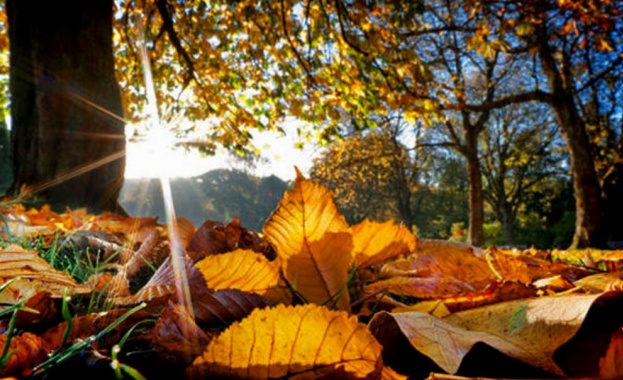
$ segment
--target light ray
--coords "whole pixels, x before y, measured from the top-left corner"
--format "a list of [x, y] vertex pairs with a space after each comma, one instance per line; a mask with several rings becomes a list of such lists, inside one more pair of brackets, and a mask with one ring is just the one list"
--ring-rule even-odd
[[[177, 297], [179, 304], [187, 311], [188, 315], [194, 315], [188, 282], [184, 264], [185, 254], [180, 238], [176, 215], [173, 202], [170, 181], [167, 173], [161, 172], [160, 179], [163, 197], [166, 220], [169, 234], [169, 244], [172, 267], [175, 274]], [[173, 147], [171, 139], [167, 138], [168, 132], [160, 120], [151, 67], [145, 39], [145, 35], [142, 23], [138, 15], [136, 21], [139, 38], [139, 52], [142, 63], [148, 106], [148, 116], [151, 124], [154, 128], [152, 136], [150, 138], [154, 144], [155, 154], [165, 154], [171, 151]]]

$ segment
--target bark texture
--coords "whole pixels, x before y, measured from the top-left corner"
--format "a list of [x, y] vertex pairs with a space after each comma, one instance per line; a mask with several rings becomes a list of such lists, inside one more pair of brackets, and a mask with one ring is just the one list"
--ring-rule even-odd
[[7, 0], [11, 57], [10, 68], [11, 111], [13, 123], [12, 135], [14, 180], [10, 190], [15, 194], [26, 186], [57, 208], [87, 206], [98, 211], [105, 210], [119, 211], [117, 198], [123, 182], [125, 163], [125, 142], [120, 93], [114, 74], [114, 61], [112, 44], [113, 0], [61, 0], [57, 1], [35, 0]]

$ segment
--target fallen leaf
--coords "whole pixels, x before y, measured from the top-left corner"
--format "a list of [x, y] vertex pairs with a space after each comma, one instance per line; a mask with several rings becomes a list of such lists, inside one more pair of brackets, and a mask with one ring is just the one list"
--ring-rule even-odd
[[236, 289], [256, 293], [263, 295], [267, 292], [274, 289], [280, 285], [279, 262], [275, 261], [271, 262], [262, 255], [251, 250], [239, 249], [229, 253], [218, 255], [208, 256], [201, 260], [195, 264], [205, 279], [208, 288], [215, 290], [230, 289]]
[[494, 271], [501, 279], [509, 281], [517, 280], [525, 284], [530, 284], [537, 280], [557, 275], [562, 275], [565, 280], [574, 281], [588, 274], [585, 270], [562, 263], [553, 263], [549, 261], [526, 255], [501, 250], [494, 247], [487, 250], [487, 258], [491, 259], [490, 263]]
[[330, 191], [322, 185], [306, 179], [299, 172], [293, 189], [285, 194], [278, 206], [264, 226], [264, 234], [274, 247], [281, 261], [284, 275], [288, 282], [309, 302], [318, 304], [333, 303], [341, 310], [351, 310], [346, 284], [352, 259], [352, 238], [346, 221], [339, 213]]
[[226, 224], [219, 222], [208, 220], [203, 223], [196, 231], [187, 248], [187, 252], [193, 261], [197, 261], [209, 255], [214, 255], [229, 252], [238, 249], [250, 249], [263, 254], [270, 260], [274, 259], [274, 253], [269, 245], [260, 237], [255, 233], [249, 231], [242, 227], [238, 218], [234, 218], [230, 223]]
[[[113, 309], [107, 312], [96, 313], [77, 316], [72, 319], [72, 324], [70, 333], [67, 340], [69, 344], [73, 343], [76, 339], [85, 339], [96, 334], [114, 322], [129, 310], [125, 309]], [[112, 331], [105, 335], [103, 339], [95, 342], [93, 346], [110, 348], [114, 345], [117, 344], [127, 330], [140, 321], [152, 316], [144, 311], [139, 311], [131, 315]], [[66, 331], [68, 327], [66, 321], [52, 327], [44, 332], [41, 337], [51, 349], [56, 349], [61, 346]]]
[[274, 305], [273, 303], [258, 294], [249, 293], [234, 289], [227, 289], [214, 292], [207, 291], [206, 293], [196, 296], [193, 293], [193, 306], [196, 318], [204, 324], [211, 326], [218, 326], [227, 325], [235, 321], [241, 320], [249, 315], [252, 311]]
[[[37, 365], [48, 359], [48, 352], [50, 348], [43, 339], [36, 335], [26, 332], [21, 335], [12, 337], [10, 343], [8, 352], [12, 353], [9, 359], [6, 363], [0, 370], [0, 375], [13, 375], [21, 377], [26, 377], [32, 374], [32, 369]], [[4, 348], [7, 341], [6, 335], [0, 335], [0, 347]]]
[[480, 257], [481, 253], [479, 248], [463, 244], [438, 240], [419, 239], [415, 253], [382, 266], [380, 276], [385, 278], [398, 276], [407, 277], [423, 277], [446, 276], [471, 285], [474, 290], [484, 289], [487, 285], [496, 279], [484, 259]]
[[605, 354], [599, 361], [600, 377], [607, 378], [612, 378], [623, 377], [623, 329], [618, 329], [612, 336]]
[[209, 342], [211, 337], [197, 326], [194, 321], [193, 316], [189, 315], [185, 309], [179, 305], [169, 303], [158, 319], [151, 335], [153, 348], [163, 360], [174, 365], [185, 367], [191, 364], [196, 357], [203, 353]]
[[26, 307], [18, 311], [16, 325], [18, 327], [25, 327], [48, 322], [58, 315], [58, 312], [51, 295], [49, 292], [39, 292], [28, 299], [24, 305]]
[[379, 264], [395, 257], [405, 254], [413, 252], [416, 246], [416, 240], [414, 235], [405, 226], [396, 226], [392, 220], [384, 223], [373, 222], [367, 219], [362, 222], [352, 227], [353, 246], [355, 265], [358, 268]]
[[417, 312], [398, 313], [394, 314], [383, 312], [376, 314], [370, 322], [370, 329], [375, 336], [383, 334], [396, 334], [395, 329], [399, 330], [409, 341], [416, 350], [430, 358], [445, 371], [452, 374], [456, 373], [463, 359], [478, 342], [484, 343], [509, 356], [549, 372], [561, 375], [565, 375], [552, 358], [555, 351], [576, 334], [591, 307], [601, 295], [568, 295], [563, 296], [535, 298], [501, 303], [455, 313], [443, 319], [436, 318], [428, 314]]
[[290, 307], [280, 305], [274, 308], [253, 311], [249, 317], [233, 325], [216, 338], [212, 340], [203, 354], [195, 360], [186, 373], [192, 378], [205, 378], [209, 376], [265, 379], [295, 376], [312, 378], [337, 374], [350, 378], [378, 377], [382, 368], [381, 347], [363, 324], [358, 323], [355, 317], [339, 311], [332, 311], [318, 305], [309, 305]]
[[612, 291], [614, 290], [623, 291], [623, 273], [619, 272], [608, 272], [606, 273], [599, 273], [588, 276], [578, 280], [573, 283], [576, 286], [584, 290], [598, 292]]
[[4, 303], [14, 303], [28, 298], [38, 292], [48, 292], [54, 297], [59, 298], [63, 296], [66, 290], [69, 295], [90, 293], [91, 289], [87, 286], [78, 284], [69, 274], [55, 269], [46, 261], [38, 255], [37, 251], [29, 251], [15, 245], [10, 245], [0, 251], [0, 281], [3, 283], [12, 279], [16, 279], [9, 287], [0, 294], [0, 301]]

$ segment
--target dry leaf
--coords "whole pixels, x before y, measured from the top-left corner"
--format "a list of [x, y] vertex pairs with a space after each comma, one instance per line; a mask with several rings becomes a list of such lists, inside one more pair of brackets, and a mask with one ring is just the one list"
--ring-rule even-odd
[[219, 336], [211, 341], [203, 355], [195, 360], [187, 373], [191, 378], [205, 378], [209, 376], [265, 379], [295, 376], [312, 378], [334, 374], [343, 374], [351, 378], [361, 378], [380, 374], [382, 368], [381, 347], [365, 326], [357, 322], [356, 316], [349, 316], [345, 312], [331, 311], [321, 306], [311, 305], [288, 307], [281, 305], [274, 308], [254, 311], [250, 316], [239, 323], [234, 324]]
[[[10, 343], [9, 350], [13, 354], [5, 365], [0, 370], [0, 375], [13, 375], [21, 377], [25, 377], [30, 375], [34, 367], [47, 359], [50, 348], [43, 339], [36, 335], [27, 332], [19, 336], [13, 336]], [[6, 335], [0, 335], [0, 348], [4, 348], [6, 341]]]
[[267, 307], [273, 305], [273, 303], [257, 294], [249, 293], [234, 289], [223, 290], [212, 293], [206, 289], [206, 293], [199, 295], [193, 294], [193, 305], [196, 319], [207, 325], [227, 325], [235, 321], [239, 321], [249, 315], [253, 310]]
[[49, 292], [54, 297], [61, 298], [66, 290], [69, 295], [90, 293], [91, 289], [89, 287], [79, 284], [67, 273], [56, 270], [35, 251], [28, 251], [16, 245], [10, 245], [0, 252], [0, 282], [4, 282], [18, 278], [11, 285], [0, 294], [0, 302], [12, 304], [28, 298], [38, 292]]
[[331, 301], [341, 310], [350, 310], [349, 298], [346, 289], [346, 283], [352, 259], [352, 239], [347, 223], [339, 213], [333, 199], [333, 195], [323, 186], [310, 180], [304, 179], [299, 172], [293, 190], [286, 193], [276, 209], [264, 226], [264, 234], [274, 247], [281, 261], [284, 275], [291, 285], [309, 302], [321, 304]]
[[384, 223], [373, 222], [366, 219], [361, 223], [352, 227], [355, 266], [358, 268], [379, 264], [400, 255], [406, 254], [414, 251], [416, 246], [416, 240], [414, 235], [405, 226], [396, 226], [392, 220]]
[[480, 290], [496, 279], [484, 259], [480, 257], [479, 249], [463, 244], [438, 240], [420, 239], [418, 242], [416, 252], [404, 259], [400, 259], [384, 265], [381, 269], [381, 277], [394, 277], [398, 276], [409, 277], [447, 276], [468, 284], [475, 290]]
[[612, 336], [605, 354], [599, 361], [600, 377], [607, 378], [612, 378], [623, 377], [623, 329], [618, 329]]
[[579, 268], [561, 263], [555, 263], [526, 255], [518, 254], [508, 251], [500, 250], [496, 248], [492, 248], [487, 251], [487, 256], [490, 261], [491, 267], [500, 278], [509, 281], [515, 280], [526, 284], [530, 284], [537, 280], [560, 274], [568, 281], [574, 281], [581, 277], [585, 276], [587, 272]]
[[407, 338], [415, 349], [430, 358], [445, 371], [452, 374], [457, 371], [463, 359], [476, 343], [482, 342], [509, 356], [552, 373], [563, 375], [562, 370], [554, 363], [552, 356], [555, 351], [576, 334], [591, 307], [600, 295], [570, 295], [566, 296], [534, 298], [525, 300], [508, 302], [473, 309], [453, 314], [441, 320], [425, 313], [415, 312], [390, 314], [385, 312], [377, 313], [370, 322], [370, 329], [377, 338], [384, 334], [396, 335], [396, 328]]
[[219, 254], [233, 251], [237, 249], [250, 249], [263, 254], [270, 260], [274, 259], [274, 253], [269, 245], [255, 233], [249, 231], [242, 227], [238, 218], [234, 218], [230, 223], [226, 224], [219, 222], [209, 220], [204, 222], [197, 230], [194, 235], [187, 248], [187, 252], [193, 261], [197, 261], [209, 255]]
[[270, 262], [263, 255], [250, 250], [239, 249], [229, 253], [218, 255], [208, 256], [195, 264], [205, 279], [208, 288], [215, 290], [230, 289], [236, 289], [244, 291], [253, 292], [262, 295], [280, 285], [279, 264], [277, 261]]
[[588, 276], [574, 282], [573, 284], [581, 289], [596, 292], [602, 292], [614, 290], [623, 291], [623, 273], [619, 272], [610, 272], [606, 273], [599, 273]]
[[185, 367], [204, 351], [211, 338], [195, 324], [193, 317], [188, 314], [184, 308], [179, 305], [169, 303], [158, 319], [152, 333], [152, 344], [155, 351], [166, 361], [171, 364]]
[[[71, 343], [78, 339], [84, 339], [96, 334], [108, 326], [128, 311], [127, 309], [114, 309], [107, 312], [77, 316], [72, 319], [72, 325], [70, 334], [67, 341]], [[104, 338], [93, 344], [96, 346], [111, 347], [119, 342], [125, 332], [135, 324], [140, 321], [152, 316], [145, 311], [138, 311], [131, 315], [112, 331], [105, 335]], [[41, 334], [41, 338], [46, 341], [48, 347], [55, 349], [59, 348], [62, 343], [67, 326], [67, 322], [62, 322]]]

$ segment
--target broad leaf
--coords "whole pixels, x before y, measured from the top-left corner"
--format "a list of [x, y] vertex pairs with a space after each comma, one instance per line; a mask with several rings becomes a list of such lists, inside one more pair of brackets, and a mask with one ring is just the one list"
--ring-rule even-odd
[[379, 375], [382, 367], [381, 347], [364, 325], [358, 323], [356, 317], [350, 316], [344, 312], [332, 311], [320, 306], [310, 305], [287, 307], [281, 305], [274, 308], [254, 311], [247, 319], [233, 325], [210, 343], [203, 355], [195, 360], [188, 372], [191, 378], [222, 377], [255, 378], [259, 379], [280, 378], [292, 376], [307, 377], [316, 377], [343, 374], [350, 378], [362, 378], [368, 376]]
[[167, 362], [178, 365], [189, 365], [193, 359], [202, 353], [209, 342], [211, 337], [203, 331], [196, 325], [192, 316], [188, 314], [184, 308], [179, 305], [169, 303], [157, 320], [156, 325], [152, 331], [152, 344], [156, 352]]
[[360, 268], [381, 263], [397, 256], [410, 253], [414, 251], [416, 246], [416, 240], [414, 235], [404, 226], [397, 226], [391, 221], [383, 223], [374, 222], [367, 219], [360, 224], [353, 226], [352, 231], [356, 267]]
[[277, 261], [270, 262], [262, 254], [249, 250], [238, 249], [238, 250], [225, 254], [208, 256], [195, 264], [205, 279], [208, 288], [215, 290], [234, 289], [265, 295], [269, 292], [276, 297], [283, 296], [283, 294], [278, 287], [280, 285], [279, 262]]
[[444, 370], [450, 373], [456, 373], [463, 359], [478, 342], [484, 343], [507, 355], [552, 373], [563, 375], [562, 371], [552, 359], [554, 352], [577, 333], [592, 305], [602, 295], [570, 295], [566, 296], [536, 298], [510, 302], [506, 302], [456, 313], [442, 319], [420, 312], [397, 313], [393, 314], [382, 312], [374, 316], [370, 323], [370, 329], [380, 341], [384, 334], [396, 336], [396, 329], [406, 337], [414, 348], [431, 359]]
[[339, 213], [330, 192], [323, 186], [310, 180], [304, 179], [299, 172], [293, 190], [286, 193], [278, 207], [264, 226], [264, 233], [274, 247], [281, 261], [285, 277], [295, 289], [309, 302], [320, 304], [334, 302], [339, 309], [350, 310], [349, 297], [345, 288], [352, 259], [352, 239], [347, 223]]

